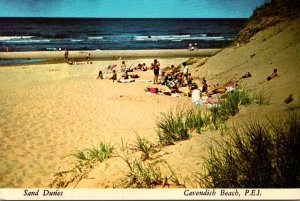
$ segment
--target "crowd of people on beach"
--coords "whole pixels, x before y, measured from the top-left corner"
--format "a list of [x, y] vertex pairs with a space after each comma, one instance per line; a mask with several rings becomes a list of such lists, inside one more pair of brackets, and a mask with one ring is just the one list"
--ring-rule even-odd
[[[135, 79], [141, 77], [137, 74], [132, 73], [138, 71], [146, 71], [150, 70], [153, 71], [153, 85], [165, 85], [169, 90], [163, 89], [157, 86], [150, 87], [146, 87], [145, 91], [151, 93], [167, 95], [174, 95], [179, 96], [183, 94], [185, 96], [191, 97], [194, 102], [200, 101], [203, 96], [207, 97], [211, 99], [212, 95], [217, 94], [221, 94], [233, 91], [238, 84], [236, 83], [227, 83], [225, 87], [214, 86], [212, 90], [208, 91], [208, 84], [206, 78], [202, 78], [200, 86], [196, 83], [189, 69], [187, 62], [183, 62], [182, 64], [177, 67], [173, 65], [165, 67], [161, 67], [160, 62], [156, 58], [149, 68], [145, 63], [140, 63], [135, 66], [128, 66], [125, 61], [122, 61], [119, 71], [117, 68], [117, 65], [115, 64], [108, 66], [106, 70], [108, 71], [112, 70], [112, 76], [108, 78], [103, 74], [102, 70], [100, 70], [97, 79], [108, 79], [114, 82], [126, 83], [135, 82]], [[272, 74], [265, 79], [258, 83], [260, 84], [269, 81], [279, 76], [277, 70], [278, 69], [274, 69]], [[252, 73], [248, 72], [238, 79], [243, 79], [252, 77]], [[118, 79], [117, 72], [122, 73], [121, 78]], [[180, 91], [183, 86], [185, 88], [184, 92]], [[212, 98], [214, 100], [212, 102], [217, 103], [216, 99]], [[151, 80], [147, 80], [147, 81], [151, 82]]]

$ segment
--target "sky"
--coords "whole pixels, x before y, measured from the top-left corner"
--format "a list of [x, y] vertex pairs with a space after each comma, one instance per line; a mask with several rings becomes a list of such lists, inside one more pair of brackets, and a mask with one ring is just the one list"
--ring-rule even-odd
[[80, 17], [103, 18], [247, 18], [251, 16], [254, 9], [271, 0], [0, 0], [0, 17]]

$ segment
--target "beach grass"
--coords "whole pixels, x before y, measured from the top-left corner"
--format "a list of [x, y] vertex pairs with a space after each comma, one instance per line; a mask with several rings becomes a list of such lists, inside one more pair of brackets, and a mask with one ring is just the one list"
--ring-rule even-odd
[[271, 95], [265, 90], [264, 89], [259, 91], [254, 91], [251, 96], [251, 98], [253, 101], [255, 103], [259, 105], [267, 105], [269, 104]]
[[186, 116], [186, 124], [189, 130], [192, 132], [195, 130], [198, 134], [200, 134], [205, 130], [204, 128], [210, 124], [210, 117], [209, 112], [199, 107], [194, 107], [192, 108], [187, 109]]
[[153, 145], [149, 140], [144, 137], [140, 137], [138, 134], [136, 137], [136, 141], [134, 145], [133, 145], [131, 149], [133, 149], [135, 151], [141, 151], [144, 155], [144, 160], [149, 159], [151, 154], [156, 152]]
[[211, 148], [208, 156], [205, 160], [204, 166], [205, 170], [204, 174], [198, 174], [196, 182], [200, 187], [211, 188], [274, 188], [281, 188], [300, 187], [300, 173], [299, 169], [300, 161], [300, 155], [298, 151], [300, 147], [300, 128], [299, 119], [294, 111], [288, 120], [278, 120], [270, 119], [265, 124], [254, 121], [246, 124], [239, 129], [233, 127], [230, 132], [229, 139], [220, 143], [216, 146]]
[[190, 138], [190, 133], [195, 131], [199, 134], [204, 131], [206, 127], [210, 126], [217, 130], [221, 124], [223, 124], [228, 120], [229, 116], [235, 116], [239, 111], [241, 106], [246, 106], [251, 103], [251, 99], [250, 92], [244, 89], [237, 89], [237, 90], [227, 93], [219, 101], [217, 105], [213, 105], [208, 111], [205, 109], [198, 107], [192, 107], [188, 108], [184, 107], [177, 107], [175, 111], [171, 111], [162, 114], [162, 118], [157, 122], [157, 133], [159, 140], [162, 145], [169, 145], [174, 144], [175, 141], [185, 140]]
[[129, 167], [129, 171], [127, 174], [128, 181], [126, 185], [127, 187], [134, 188], [152, 188], [163, 183], [163, 179], [162, 174], [160, 168], [155, 165], [156, 164], [148, 163], [143, 163], [136, 159], [131, 163], [129, 161], [127, 164]]
[[186, 114], [185, 109], [178, 107], [177, 107], [175, 111], [169, 111], [169, 113], [164, 113], [162, 114], [162, 118], [157, 123], [159, 142], [164, 145], [169, 145], [174, 144], [174, 141], [177, 141], [189, 139], [190, 136], [188, 132], [188, 128], [185, 121], [186, 119]]
[[70, 155], [76, 158], [78, 163], [83, 165], [85, 164], [89, 164], [95, 162], [95, 160], [102, 162], [106, 159], [110, 158], [114, 150], [114, 146], [109, 143], [105, 142], [100, 142], [99, 145], [95, 146], [94, 146], [91, 148], [82, 150], [78, 150], [74, 153]]
[[174, 170], [169, 164], [167, 164], [170, 172], [170, 176], [169, 179], [173, 184], [174, 185], [179, 187], [179, 186], [181, 187], [185, 187], [185, 184], [180, 181], [179, 177]]
[[222, 99], [220, 99], [217, 105], [213, 106], [210, 108], [211, 116], [211, 122], [214, 127], [216, 130], [218, 129], [220, 124], [225, 122], [231, 116], [235, 116], [239, 111], [241, 106], [246, 106], [250, 104], [251, 103], [251, 99], [250, 92], [244, 89], [238, 89], [231, 92], [225, 94]]

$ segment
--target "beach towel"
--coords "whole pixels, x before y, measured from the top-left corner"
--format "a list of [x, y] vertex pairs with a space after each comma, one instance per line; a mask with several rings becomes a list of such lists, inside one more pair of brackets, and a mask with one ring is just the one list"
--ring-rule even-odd
[[226, 93], [229, 92], [233, 91], [234, 89], [235, 91], [235, 87], [234, 86], [230, 86], [228, 87], [227, 85], [226, 89]]
[[192, 102], [197, 102], [195, 101], [200, 100], [200, 90], [198, 89], [194, 89], [192, 92], [192, 98], [191, 96]]
[[158, 92], [158, 88], [156, 88], [150, 87], [149, 90], [151, 93], [157, 93]]
[[133, 79], [122, 79], [118, 80], [118, 82], [123, 83], [128, 83], [135, 82], [135, 80]]
[[209, 97], [206, 102], [210, 104], [217, 104], [218, 102], [218, 98], [214, 97]]
[[228, 87], [234, 87], [234, 84], [233, 83], [229, 83], [225, 86]]
[[206, 101], [199, 99], [198, 101], [197, 99], [194, 103], [198, 105], [205, 104], [206, 102]]

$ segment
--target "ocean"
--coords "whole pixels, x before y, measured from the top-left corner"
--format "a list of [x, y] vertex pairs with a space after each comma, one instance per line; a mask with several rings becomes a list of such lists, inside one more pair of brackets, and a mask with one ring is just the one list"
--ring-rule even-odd
[[227, 19], [201, 19], [134, 19], [130, 18], [126, 19], [110, 18], [0, 18], [0, 51], [6, 51], [7, 47], [11, 51], [53, 50], [62, 50], [66, 49], [73, 50], [120, 50], [149, 49], [179, 49], [188, 48], [189, 43], [198, 44], [198, 48], [222, 48], [227, 46], [233, 41], [241, 27], [245, 23], [246, 19]]

